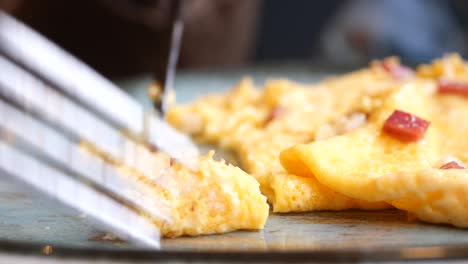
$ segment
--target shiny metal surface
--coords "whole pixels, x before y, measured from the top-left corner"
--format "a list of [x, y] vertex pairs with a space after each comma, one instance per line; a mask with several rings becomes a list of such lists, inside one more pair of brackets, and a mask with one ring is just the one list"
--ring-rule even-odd
[[[0, 101], [0, 134], [5, 138], [11, 138], [15, 140], [5, 143], [9, 145], [15, 145], [21, 148], [31, 151], [33, 155], [44, 163], [51, 163], [58, 167], [75, 175], [74, 178], [81, 177], [88, 181], [88, 185], [95, 184], [116, 196], [123, 198], [125, 202], [149, 214], [149, 216], [159, 220], [163, 219], [169, 222], [168, 213], [164, 213], [163, 202], [158, 203], [151, 194], [152, 190], [136, 180], [130, 177], [125, 176], [114, 166], [97, 157], [84, 150], [79, 143], [74, 142], [58, 132], [23, 112], [4, 102]], [[46, 182], [46, 177], [41, 180], [43, 185], [50, 186], [52, 192], [55, 187], [55, 182]], [[97, 211], [103, 211], [107, 208], [102, 208]]]
[[26, 112], [33, 113], [41, 119], [62, 130], [73, 137], [78, 141], [82, 139], [93, 143], [101, 150], [107, 153], [118, 160], [124, 161], [126, 154], [126, 147], [132, 144], [130, 140], [126, 138], [117, 130], [100, 119], [90, 111], [81, 106], [57, 91], [4, 57], [0, 55], [0, 68], [3, 73], [0, 77], [0, 95], [15, 104]]
[[143, 108], [140, 104], [118, 89], [118, 87], [98, 74], [98, 73], [45, 38], [22, 23], [0, 10], [0, 53], [21, 65], [31, 70], [67, 94], [72, 96], [89, 107], [100, 113], [121, 128], [130, 130], [138, 134], [143, 132], [144, 127]]
[[183, 14], [183, 6], [184, 0], [174, 0], [172, 4], [173, 4], [172, 17], [172, 28], [168, 58], [166, 69], [166, 73], [164, 78], [163, 87], [163, 92], [161, 104], [161, 112], [164, 118], [169, 106], [171, 97], [175, 93], [174, 86], [174, 82], [175, 76], [182, 38], [183, 31], [184, 27]]
[[[145, 112], [141, 104], [93, 70], [24, 24], [0, 10], [0, 107], [0, 169], [4, 178], [9, 176], [29, 185], [69, 206], [88, 214], [109, 227], [111, 231], [140, 245], [155, 248], [159, 248], [159, 229], [149, 221], [171, 221], [165, 200], [158, 201], [149, 185], [144, 185], [136, 179], [124, 175], [115, 164], [124, 165], [126, 169], [134, 170], [152, 181], [155, 177], [164, 178], [164, 167], [153, 159], [147, 145], [153, 144], [188, 166], [196, 170], [198, 148], [188, 138], [170, 127], [152, 112]], [[176, 57], [171, 56], [174, 65]]]
[[[53, 121], [58, 121], [72, 132], [76, 132], [104, 150], [122, 160], [127, 157], [125, 153], [133, 153], [135, 148], [133, 143], [118, 135], [122, 131], [127, 132], [135, 137], [147, 140], [153, 144], [161, 144], [156, 146], [172, 155], [182, 163], [193, 166], [195, 155], [197, 151], [195, 146], [187, 137], [167, 127], [166, 132], [171, 131], [170, 139], [160, 138], [168, 134], [160, 135], [157, 131], [162, 125], [169, 126], [160, 122], [158, 127], [150, 127], [156, 122], [146, 122], [158, 118], [153, 112], [145, 113], [143, 106], [137, 101], [121, 90], [114, 84], [89, 67], [22, 23], [0, 10], [0, 68], [3, 73], [1, 82], [5, 86], [3, 92], [10, 92], [3, 94], [20, 104], [24, 101], [35, 103], [35, 112], [39, 109], [46, 110], [46, 114], [52, 116]], [[23, 96], [17, 92], [24, 87], [27, 93]], [[109, 125], [96, 121], [100, 119], [108, 121]], [[172, 142], [177, 145], [177, 150], [171, 147]], [[86, 110], [80, 110], [78, 105]], [[54, 91], [55, 88], [61, 92]]]
[[146, 248], [159, 248], [159, 230], [151, 224], [137, 212], [131, 210], [122, 204], [117, 202], [106, 195], [89, 187], [84, 183], [74, 180], [68, 175], [58, 170], [39, 161], [34, 157], [26, 154], [16, 149], [9, 144], [0, 141], [0, 172], [3, 178], [10, 176], [18, 179], [44, 193], [52, 196], [64, 204], [72, 207], [90, 215], [124, 238], [135, 242]]
[[[80, 145], [83, 139], [94, 143], [111, 156], [116, 155], [119, 161], [123, 161], [128, 147], [125, 142], [129, 140], [81, 107], [71, 101], [0, 55], [0, 68], [4, 72], [0, 76], [0, 168], [4, 177], [8, 176], [16, 178], [69, 206], [79, 209], [107, 225], [110, 229], [124, 237], [150, 247], [159, 247], [159, 229], [151, 223], [139, 212], [144, 212], [154, 219], [161, 220], [164, 213], [162, 201], [159, 205], [149, 190], [140, 189], [136, 180], [132, 181], [120, 174], [114, 166], [97, 157], [85, 152]], [[52, 126], [45, 124], [49, 122]]]

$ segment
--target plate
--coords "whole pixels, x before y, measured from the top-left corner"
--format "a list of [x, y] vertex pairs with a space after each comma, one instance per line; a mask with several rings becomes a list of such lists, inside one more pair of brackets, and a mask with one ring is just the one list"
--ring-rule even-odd
[[[186, 237], [162, 240], [162, 251], [147, 251], [125, 242], [105, 242], [95, 239], [105, 233], [105, 229], [95, 223], [88, 217], [79, 212], [64, 206], [26, 186], [0, 177], [0, 251], [9, 254], [13, 253], [38, 255], [45, 254], [44, 246], [52, 246], [51, 255], [67, 259], [84, 258], [105, 258], [133, 262], [153, 260], [202, 261], [274, 261], [300, 262], [314, 260], [321, 261], [386, 261], [408, 259], [441, 259], [468, 258], [468, 230], [459, 229], [443, 225], [432, 225], [408, 220], [404, 212], [393, 210], [367, 212], [363, 211], [319, 212], [287, 214], [271, 214], [264, 230], [257, 232], [238, 231], [226, 234], [195, 237]], [[176, 84], [178, 102], [187, 102], [198, 96], [213, 92], [220, 92], [231, 87], [243, 76], [250, 74], [258, 84], [271, 77], [286, 77], [297, 81], [308, 82], [316, 81], [332, 73], [306, 67], [289, 65], [280, 67], [256, 67], [240, 69], [219, 70], [204, 70], [179, 73]], [[144, 76], [118, 82], [130, 93], [149, 107], [150, 103], [146, 98], [145, 89], [150, 82], [149, 78]]]

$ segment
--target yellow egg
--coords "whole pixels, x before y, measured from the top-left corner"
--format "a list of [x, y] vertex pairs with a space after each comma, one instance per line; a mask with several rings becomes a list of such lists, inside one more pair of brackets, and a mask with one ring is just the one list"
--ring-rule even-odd
[[273, 195], [269, 196], [269, 199], [274, 206], [273, 212], [285, 213], [288, 212], [298, 212], [324, 210], [337, 210], [358, 209], [373, 210], [389, 208], [392, 206], [385, 202], [368, 202], [363, 200], [350, 198], [332, 190], [322, 184], [312, 177], [304, 177], [286, 173], [275, 173], [270, 176], [269, 181], [273, 190]]
[[[212, 143], [236, 153], [242, 168], [257, 179], [263, 194], [267, 196], [275, 212], [295, 212], [317, 210], [336, 210], [356, 208], [368, 209], [385, 208], [390, 205], [383, 203], [371, 203], [353, 199], [332, 191], [316, 181], [302, 180], [286, 174], [279, 161], [279, 155], [282, 150], [297, 144], [304, 143], [344, 133], [365, 124], [366, 113], [379, 106], [388, 93], [399, 86], [402, 82], [395, 80], [383, 72], [368, 68], [338, 77], [331, 77], [315, 85], [305, 85], [283, 79], [268, 80], [262, 90], [255, 89], [251, 80], [244, 79], [225, 95], [209, 95], [184, 106], [175, 106], [168, 112], [168, 120], [177, 128], [191, 135], [199, 141]], [[293, 197], [297, 197], [293, 206], [290, 202]]]
[[384, 201], [380, 192], [376, 192], [374, 187], [376, 178], [387, 173], [394, 173], [410, 169], [427, 168], [438, 159], [436, 150], [438, 142], [436, 131], [430, 126], [423, 140], [415, 142], [407, 142], [396, 139], [382, 131], [382, 127], [385, 121], [396, 109], [411, 113], [427, 120], [428, 115], [427, 111], [428, 107], [427, 98], [420, 87], [414, 84], [407, 84], [390, 96], [381, 108], [374, 112], [365, 126], [346, 134], [315, 142], [295, 146], [286, 150], [281, 153], [281, 161], [286, 170], [290, 173], [307, 177], [316, 177], [319, 182], [340, 193], [355, 198], [370, 201]]
[[[372, 202], [385, 201], [400, 209], [408, 211], [422, 220], [435, 223], [447, 223], [462, 227], [468, 227], [468, 170], [439, 170], [443, 158], [449, 156], [465, 161], [468, 149], [468, 145], [463, 138], [468, 132], [468, 126], [461, 121], [468, 111], [468, 102], [465, 98], [434, 94], [435, 81], [415, 80], [390, 96], [379, 110], [375, 112], [366, 126], [344, 135], [304, 145], [298, 145], [281, 152], [281, 162], [288, 172], [316, 179], [321, 183], [333, 190], [347, 196]], [[416, 115], [432, 122], [423, 140], [415, 142], [407, 142], [396, 139], [381, 130], [384, 122], [394, 109], [399, 109]]]
[[467, 170], [452, 169], [446, 170], [442, 170], [435, 168], [428, 168], [428, 169], [404, 171], [394, 174], [388, 174], [376, 179], [375, 190], [383, 193], [393, 206], [411, 213], [421, 220], [433, 223], [451, 224], [458, 227], [468, 227], [468, 174]]
[[[437, 82], [441, 77], [468, 83], [468, 66], [458, 55], [452, 54], [420, 67], [412, 78], [398, 79], [382, 66], [385, 62], [398, 67], [398, 60], [393, 58], [380, 62], [372, 63], [371, 67], [337, 77], [329, 78], [312, 86], [281, 79], [267, 81], [263, 89], [257, 90], [250, 79], [244, 79], [227, 94], [202, 97], [189, 105], [172, 107], [169, 113], [169, 121], [179, 129], [188, 133], [200, 141], [212, 143], [235, 152], [243, 169], [257, 180], [263, 194], [267, 196], [274, 212], [296, 212], [320, 210], [371, 209], [380, 209], [392, 206], [409, 212], [425, 222], [446, 223], [468, 228], [468, 170], [440, 170], [441, 165], [453, 160], [461, 164], [468, 164], [468, 141], [465, 137], [468, 133], [468, 98], [457, 95], [437, 94]], [[402, 141], [382, 130], [385, 121], [396, 110], [404, 111], [431, 122], [423, 138], [414, 142]]]
[[260, 193], [259, 184], [255, 179], [238, 168], [212, 159], [213, 152], [200, 159], [198, 172], [193, 172], [180, 165], [173, 166], [173, 172], [168, 176], [172, 186], [169, 190], [178, 190], [171, 194], [170, 200], [173, 206], [171, 220], [160, 225], [162, 235], [169, 237], [184, 235], [196, 235], [220, 233], [236, 230], [258, 230], [264, 228], [269, 212], [269, 208], [265, 197]]

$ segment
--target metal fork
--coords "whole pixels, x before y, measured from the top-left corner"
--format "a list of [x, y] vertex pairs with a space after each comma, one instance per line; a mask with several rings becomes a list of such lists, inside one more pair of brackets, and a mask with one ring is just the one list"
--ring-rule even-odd
[[[146, 246], [159, 247], [159, 233], [152, 221], [170, 221], [170, 205], [156, 198], [150, 186], [128, 175], [123, 175], [116, 165], [125, 166], [157, 184], [157, 177], [170, 177], [162, 164], [155, 163], [148, 145], [152, 145], [186, 165], [188, 169], [196, 170], [198, 150], [188, 137], [179, 133], [151, 111], [145, 111], [141, 105], [93, 70], [23, 24], [0, 10], [0, 174], [17, 178], [71, 206], [87, 213], [108, 226], [123, 239], [129, 239]], [[83, 149], [83, 143], [94, 148], [91, 152]]]

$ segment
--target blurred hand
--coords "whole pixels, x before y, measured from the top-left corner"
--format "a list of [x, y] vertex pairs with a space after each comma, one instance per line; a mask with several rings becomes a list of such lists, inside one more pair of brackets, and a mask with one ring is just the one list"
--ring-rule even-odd
[[7, 10], [5, 11], [10, 12], [14, 10], [21, 4], [21, 0], [0, 0], [0, 9], [3, 10]]
[[[160, 30], [169, 26], [171, 20], [170, 16], [171, 12], [171, 5], [174, 4], [175, 0], [100, 0], [105, 6], [117, 14], [132, 21], [146, 25], [156, 30]], [[232, 12], [235, 8], [237, 0], [182, 0], [184, 9], [184, 20], [189, 23], [217, 14], [225, 15], [227, 13]]]
[[[114, 78], [141, 73], [158, 72], [161, 67], [165, 66], [170, 33], [171, 11], [173, 0], [35, 0], [28, 1], [19, 0], [0, 0], [0, 3], [15, 2], [13, 14], [87, 63], [107, 77]], [[254, 43], [259, 0], [184, 0], [184, 15], [185, 27], [179, 65], [183, 67], [195, 67], [244, 64], [248, 61]]]

